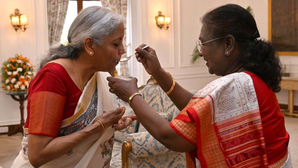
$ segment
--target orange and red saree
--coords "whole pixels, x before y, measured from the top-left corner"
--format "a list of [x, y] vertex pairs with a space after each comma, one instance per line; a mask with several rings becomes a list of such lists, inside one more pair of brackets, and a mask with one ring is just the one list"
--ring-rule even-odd
[[[79, 99], [74, 113], [72, 116], [62, 120], [58, 126], [58, 136], [64, 136], [80, 130], [92, 124], [95, 117], [100, 117], [104, 111], [115, 109], [116, 101], [115, 96], [108, 91], [108, 87], [106, 79], [108, 75], [107, 73], [97, 72], [88, 83]], [[114, 128], [109, 127], [102, 136], [100, 132], [88, 138], [83, 142], [64, 155], [42, 166], [43, 167], [55, 168], [62, 167], [60, 168], [71, 167], [81, 168], [88, 167], [109, 167], [111, 156], [113, 141]], [[57, 128], [50, 128], [46, 126], [47, 122], [31, 122], [32, 121], [37, 121], [33, 118], [38, 116], [38, 107], [44, 105], [51, 105], [53, 109], [64, 108], [54, 103], [55, 101], [60, 102], [64, 100], [59, 95], [45, 91], [31, 96], [33, 102], [42, 102], [37, 104], [31, 103], [30, 114], [31, 120], [29, 126], [29, 134], [30, 132], [30, 127], [33, 127], [31, 131], [33, 133], [37, 133], [39, 132], [44, 135], [48, 134], [50, 136], [56, 135], [55, 131]], [[32, 167], [29, 162], [27, 154], [28, 146], [28, 130], [27, 127], [24, 131], [24, 136], [22, 142], [22, 149], [12, 165], [13, 168], [27, 168]], [[51, 109], [48, 113], [42, 113], [47, 116], [45, 118], [53, 117]], [[47, 100], [43, 97], [49, 98]]]
[[[210, 83], [204, 88], [196, 93], [185, 109], [170, 123], [171, 127], [180, 135], [193, 144], [197, 146], [197, 151], [186, 155], [192, 157], [193, 162], [188, 162], [190, 167], [194, 167], [194, 157], [198, 158], [202, 167], [279, 167], [286, 167], [290, 165], [290, 160], [286, 147], [280, 154], [278, 161], [269, 165], [267, 156], [266, 145], [264, 137], [264, 132], [260, 109], [253, 81], [250, 75], [246, 73], [235, 73], [218, 79]], [[288, 136], [284, 137], [274, 137], [277, 138], [285, 138], [288, 143]]]

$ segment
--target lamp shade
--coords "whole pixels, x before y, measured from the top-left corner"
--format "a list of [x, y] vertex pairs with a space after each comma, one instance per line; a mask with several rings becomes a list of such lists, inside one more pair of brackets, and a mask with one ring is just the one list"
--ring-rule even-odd
[[11, 19], [11, 23], [14, 27], [15, 26], [19, 25], [19, 17], [17, 16], [12, 16]]
[[165, 24], [168, 25], [171, 23], [171, 18], [169, 17], [165, 17]]
[[164, 16], [159, 16], [157, 20], [157, 21], [159, 25], [163, 25], [165, 21], [165, 20]]
[[26, 15], [21, 15], [20, 18], [20, 25], [27, 25], [28, 24], [27, 17]]

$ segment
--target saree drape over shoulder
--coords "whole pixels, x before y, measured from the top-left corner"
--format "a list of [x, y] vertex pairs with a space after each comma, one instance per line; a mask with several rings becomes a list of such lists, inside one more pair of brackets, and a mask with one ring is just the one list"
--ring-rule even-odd
[[[212, 167], [216, 168], [227, 167], [291, 167], [291, 163], [288, 151], [289, 134], [285, 131], [283, 114], [280, 111], [276, 97], [274, 93], [260, 78], [253, 74], [244, 72], [231, 74], [220, 78], [210, 83], [195, 94], [190, 102], [170, 124], [173, 129], [181, 136], [193, 144], [197, 146], [197, 151], [187, 153], [187, 161], [188, 167], [195, 167], [195, 157], [199, 159], [201, 167]], [[275, 134], [271, 134], [274, 130]]]
[[[64, 90], [71, 89], [78, 89], [71, 80], [70, 85], [64, 83], [64, 79], [59, 79], [55, 87], [64, 86], [56, 91], [51, 91], [51, 89], [40, 89], [32, 94], [29, 93], [28, 102], [28, 118], [24, 130], [24, 134], [22, 142], [22, 149], [12, 165], [13, 168], [27, 168], [32, 166], [29, 162], [27, 154], [28, 146], [28, 134], [35, 134], [56, 137], [69, 135], [86, 127], [93, 123], [94, 119], [102, 115], [104, 111], [113, 110], [116, 108], [116, 104], [115, 96], [109, 93], [106, 77], [109, 75], [106, 73], [96, 72], [86, 86], [80, 97], [76, 91], [75, 94]], [[112, 146], [114, 141], [113, 136], [114, 132], [114, 128], [108, 127], [103, 135], [99, 133], [88, 138], [67, 153], [60, 157], [47, 163], [40, 167], [59, 168], [65, 168], [67, 167], [72, 168], [101, 167], [99, 168], [108, 167], [111, 158]], [[60, 65], [53, 63], [45, 66], [58, 66], [59, 71], [65, 75], [66, 71], [62, 69]], [[44, 80], [49, 79], [55, 79], [56, 74], [50, 71], [52, 77], [41, 78]], [[68, 112], [66, 111], [75, 105], [74, 113]], [[39, 78], [47, 73], [41, 73], [35, 80], [38, 83]], [[76, 98], [77, 94], [79, 97], [79, 101], [73, 102]], [[70, 80], [69, 75], [65, 79]], [[56, 88], [52, 90], [57, 90]]]

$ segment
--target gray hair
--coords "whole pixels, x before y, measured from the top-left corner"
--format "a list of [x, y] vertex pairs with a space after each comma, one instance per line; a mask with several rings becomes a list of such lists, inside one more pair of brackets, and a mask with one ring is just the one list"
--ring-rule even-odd
[[119, 26], [124, 21], [123, 17], [108, 9], [97, 6], [92, 6], [82, 10], [75, 19], [71, 25], [68, 32], [68, 39], [69, 45], [56, 44], [50, 47], [49, 51], [46, 58], [42, 60], [40, 64], [40, 69], [47, 63], [53, 60], [60, 58], [67, 58], [74, 59], [78, 57], [78, 53], [83, 50], [84, 44], [84, 39], [87, 37], [91, 37], [96, 45], [100, 46], [102, 43], [102, 39], [112, 34]]

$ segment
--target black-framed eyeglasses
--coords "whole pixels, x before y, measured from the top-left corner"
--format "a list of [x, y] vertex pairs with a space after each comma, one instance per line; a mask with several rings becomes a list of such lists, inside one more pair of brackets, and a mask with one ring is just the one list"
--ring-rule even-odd
[[206, 41], [202, 43], [198, 38], [198, 41], [196, 43], [197, 48], [200, 54], [201, 52], [202, 54], [202, 46], [208, 43], [212, 42], [221, 38], [222, 38], [224, 37], [219, 37], [217, 38], [216, 38]]

